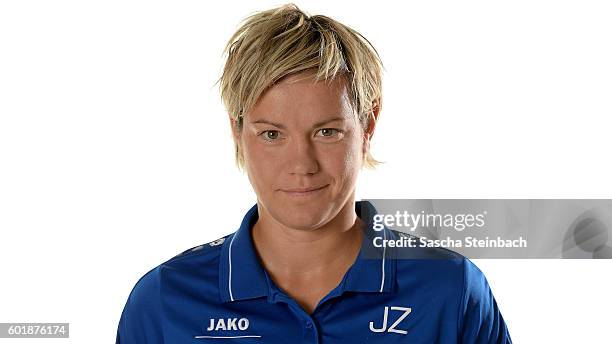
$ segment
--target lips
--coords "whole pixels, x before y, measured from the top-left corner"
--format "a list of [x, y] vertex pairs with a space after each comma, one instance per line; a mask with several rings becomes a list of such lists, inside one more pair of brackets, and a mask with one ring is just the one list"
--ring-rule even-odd
[[320, 190], [328, 186], [328, 184], [321, 186], [306, 187], [304, 188], [298, 188], [282, 189], [280, 190], [288, 193], [299, 194], [304, 194], [315, 191]]

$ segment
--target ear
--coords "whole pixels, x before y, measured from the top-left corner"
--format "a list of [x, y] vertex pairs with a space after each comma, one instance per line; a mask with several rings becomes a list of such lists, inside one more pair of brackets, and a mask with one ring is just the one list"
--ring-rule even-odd
[[372, 105], [372, 109], [368, 115], [367, 125], [364, 129], [364, 150], [368, 147], [373, 136], [376, 125], [379, 116], [381, 105], [380, 107], [381, 102], [380, 98], [373, 101]]
[[238, 126], [238, 121], [234, 119], [231, 115], [228, 115], [229, 120], [230, 122], [230, 126], [233, 138], [237, 145], [241, 141], [239, 140], [240, 136], [240, 132]]

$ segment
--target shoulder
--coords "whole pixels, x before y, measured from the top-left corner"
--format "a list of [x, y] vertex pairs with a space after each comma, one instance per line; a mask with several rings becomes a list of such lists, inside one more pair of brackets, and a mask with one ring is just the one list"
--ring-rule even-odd
[[204, 244], [197, 245], [181, 252], [159, 266], [161, 269], [170, 268], [176, 269], [192, 267], [194, 265], [205, 268], [209, 267], [217, 269], [218, 267], [217, 263], [221, 253], [223, 245], [227, 240], [229, 240], [234, 233], [232, 233]]
[[[405, 290], [423, 290], [429, 293], [434, 292], [438, 300], [456, 314], [458, 335], [463, 343], [512, 343], [508, 329], [486, 277], [482, 271], [471, 260], [459, 253], [443, 247], [420, 247], [406, 249], [404, 254], [399, 254], [397, 261], [398, 280]], [[408, 234], [394, 231], [395, 237], [415, 237]]]
[[[440, 291], [445, 290], [449, 293], [459, 297], [462, 292], [456, 293], [463, 289], [469, 276], [471, 278], [482, 273], [467, 257], [453, 250], [443, 247], [431, 247], [418, 245], [414, 247], [401, 247], [395, 248], [394, 252], [397, 268], [397, 273], [400, 279], [406, 279], [411, 282], [416, 281], [421, 284], [428, 285], [436, 290]], [[403, 238], [411, 238], [417, 242], [419, 238], [407, 233], [391, 230], [396, 239]]]
[[[145, 336], [152, 336], [149, 338], [162, 338], [162, 297], [162, 293], [169, 284], [184, 280], [195, 281], [194, 285], [203, 287], [214, 286], [218, 283], [218, 274], [219, 260], [223, 244], [233, 233], [216, 240], [187, 249], [152, 269], [140, 277], [130, 292], [121, 315], [117, 336], [117, 343], [121, 337], [121, 342], [145, 342]], [[187, 275], [191, 278], [180, 278]]]
[[428, 246], [421, 245], [420, 238], [416, 236], [407, 233], [394, 230], [390, 230], [396, 239], [409, 239], [414, 241], [415, 247], [405, 247], [398, 251], [399, 257], [402, 258], [429, 259], [436, 260], [450, 260], [460, 262], [467, 258], [463, 256], [463, 255], [450, 249], [444, 247]]
[[140, 278], [132, 289], [129, 295], [121, 314], [117, 332], [116, 343], [135, 343], [146, 342], [147, 338], [163, 338], [160, 315], [161, 304], [158, 296], [160, 288], [160, 265], [149, 271]]
[[[411, 294], [435, 294], [437, 302], [447, 311], [451, 312], [457, 320], [457, 333], [463, 343], [512, 343], [507, 327], [487, 279], [482, 271], [471, 260], [459, 253], [443, 247], [416, 247], [414, 248], [400, 248], [396, 253], [397, 279], [401, 291], [409, 290]], [[409, 234], [393, 231], [396, 238], [405, 237], [415, 237]]]
[[[209, 275], [217, 273], [219, 259], [223, 244], [233, 233], [207, 243], [195, 246], [181, 252], [170, 259], [162, 263], [145, 273], [136, 283], [130, 292], [126, 306], [138, 310], [145, 310], [155, 306], [157, 301], [155, 299], [160, 297], [161, 286], [169, 274], [182, 273], [204, 273], [209, 272]], [[197, 270], [193, 268], [197, 266]]]

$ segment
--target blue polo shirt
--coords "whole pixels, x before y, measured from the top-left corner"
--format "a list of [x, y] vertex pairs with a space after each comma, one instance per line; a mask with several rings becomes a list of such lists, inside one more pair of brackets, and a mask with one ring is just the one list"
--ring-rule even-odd
[[119, 322], [116, 343], [126, 344], [187, 343], [433, 343], [511, 343], [509, 333], [485, 276], [471, 261], [459, 254], [443, 248], [411, 248], [402, 255], [397, 248], [374, 246], [375, 237], [393, 240], [404, 234], [387, 228], [376, 232], [372, 226], [372, 217], [377, 211], [368, 201], [356, 201], [355, 208], [357, 215], [367, 224], [360, 253], [339, 284], [324, 297], [310, 314], [275, 284], [260, 263], [252, 242], [251, 229], [259, 217], [256, 204], [247, 212], [236, 232], [212, 242], [189, 249], [146, 273], [136, 284], [129, 296]]

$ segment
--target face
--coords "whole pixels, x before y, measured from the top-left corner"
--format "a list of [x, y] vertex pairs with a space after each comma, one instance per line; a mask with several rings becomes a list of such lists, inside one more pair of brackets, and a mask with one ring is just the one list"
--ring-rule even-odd
[[329, 222], [344, 208], [354, 212], [354, 192], [358, 173], [362, 165], [369, 136], [365, 133], [371, 133], [374, 127], [364, 130], [349, 102], [344, 77], [337, 78], [330, 82], [314, 82], [310, 74], [303, 73], [287, 77], [271, 87], [262, 95], [254, 107], [244, 118], [242, 131], [237, 134], [235, 124], [232, 120], [235, 137], [243, 154], [247, 173], [258, 198], [258, 204], [265, 209], [265, 215], [290, 228], [305, 230], [315, 229]]

